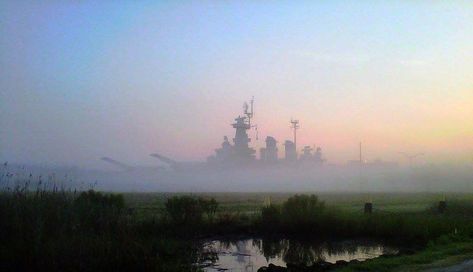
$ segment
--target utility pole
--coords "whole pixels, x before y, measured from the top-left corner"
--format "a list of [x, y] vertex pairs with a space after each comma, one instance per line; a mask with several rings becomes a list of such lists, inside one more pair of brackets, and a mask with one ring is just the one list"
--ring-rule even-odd
[[362, 144], [360, 141], [359, 146], [359, 160], [360, 166], [361, 166], [363, 162], [362, 157]]
[[[360, 188], [360, 192], [362, 192], [362, 182], [363, 184], [362, 170], [364, 165], [362, 151], [362, 143], [360, 140], [359, 145], [359, 170]], [[367, 214], [371, 214], [373, 210], [373, 202], [371, 198], [371, 195], [368, 193], [366, 202], [364, 204], [364, 213]]]

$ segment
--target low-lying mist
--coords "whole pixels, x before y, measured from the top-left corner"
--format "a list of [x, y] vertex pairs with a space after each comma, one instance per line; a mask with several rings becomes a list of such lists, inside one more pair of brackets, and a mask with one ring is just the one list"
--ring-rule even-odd
[[386, 167], [364, 166], [334, 166], [327, 165], [310, 167], [286, 166], [266, 168], [202, 169], [177, 170], [155, 167], [145, 167], [126, 170], [93, 170], [71, 167], [54, 167], [6, 164], [2, 166], [1, 185], [3, 189], [21, 185], [27, 183], [30, 190], [40, 186], [46, 186], [63, 188], [75, 190], [86, 190], [91, 188], [104, 191], [129, 192], [310, 192], [473, 192], [473, 167], [469, 165], [436, 164], [413, 167], [390, 166]]

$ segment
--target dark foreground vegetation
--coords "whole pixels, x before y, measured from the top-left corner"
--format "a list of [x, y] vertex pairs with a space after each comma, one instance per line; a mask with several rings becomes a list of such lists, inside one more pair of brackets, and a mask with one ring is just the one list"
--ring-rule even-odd
[[[73, 270], [80, 271], [111, 270], [126, 271], [130, 270], [187, 271], [192, 270], [191, 264], [198, 260], [199, 245], [180, 238], [193, 238], [196, 232], [186, 234], [172, 230], [172, 224], [154, 219], [138, 222], [125, 206], [122, 195], [107, 194], [91, 191], [78, 193], [65, 191], [40, 190], [33, 192], [18, 189], [12, 192], [3, 192], [0, 196], [0, 213], [2, 217], [0, 224], [0, 271], [9, 271], [50, 270], [54, 271]], [[191, 219], [195, 224], [197, 219], [195, 214], [190, 218], [182, 218], [172, 217], [176, 224], [187, 224]], [[170, 215], [176, 215], [176, 207], [170, 207]], [[184, 214], [192, 213], [197, 211], [185, 210]]]
[[[117, 194], [106, 194], [93, 191], [79, 192], [60, 190], [54, 188], [30, 190], [25, 186], [1, 191], [0, 196], [0, 271], [23, 270], [81, 270], [111, 270], [196, 271], [200, 269], [195, 264], [207, 258], [212, 258], [201, 251], [201, 242], [204, 237], [237, 235], [281, 237], [287, 236], [300, 237], [336, 238], [373, 237], [389, 240], [428, 253], [440, 245], [447, 247], [452, 243], [468, 243], [473, 233], [473, 206], [464, 202], [451, 202], [445, 212], [440, 214], [435, 207], [418, 212], [390, 212], [376, 211], [372, 214], [343, 210], [326, 205], [314, 195], [296, 195], [279, 204], [269, 204], [261, 208], [260, 212], [251, 214], [221, 211], [216, 199], [181, 195], [167, 198], [162, 212], [143, 217], [125, 204], [124, 196]], [[362, 271], [379, 271], [405, 264], [407, 257], [400, 256], [383, 262], [383, 258], [344, 268]], [[423, 256], [406, 261], [430, 261], [429, 256]]]
[[316, 196], [297, 195], [290, 198], [280, 206], [270, 206], [262, 208], [261, 227], [269, 229], [273, 232], [297, 235], [301, 233], [308, 234], [313, 233], [317, 235], [332, 236], [340, 238], [361, 236], [366, 237], [373, 237], [394, 240], [401, 243], [424, 245], [429, 241], [439, 237], [444, 234], [454, 233], [473, 234], [473, 213], [468, 213], [470, 206], [463, 203], [452, 203], [446, 213], [440, 214], [435, 207], [422, 212], [408, 212], [388, 213], [380, 211], [369, 214], [364, 214], [344, 211], [334, 208], [326, 207], [318, 201]]

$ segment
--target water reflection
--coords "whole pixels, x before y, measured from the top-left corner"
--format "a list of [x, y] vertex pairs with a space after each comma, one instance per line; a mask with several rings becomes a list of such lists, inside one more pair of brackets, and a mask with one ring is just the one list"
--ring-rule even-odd
[[375, 241], [369, 240], [353, 240], [337, 242], [328, 242], [306, 241], [287, 239], [274, 240], [268, 239], [244, 239], [242, 240], [215, 240], [207, 242], [203, 251], [209, 254], [213, 254], [218, 257], [212, 264], [206, 267], [204, 271], [216, 271], [219, 269], [227, 269], [227, 271], [256, 271], [262, 266], [266, 266], [270, 263], [277, 265], [284, 266], [288, 263], [310, 265], [322, 261], [334, 263], [339, 260], [349, 261], [354, 259], [361, 260], [378, 257], [383, 254], [393, 254], [397, 253], [397, 249], [387, 246]]

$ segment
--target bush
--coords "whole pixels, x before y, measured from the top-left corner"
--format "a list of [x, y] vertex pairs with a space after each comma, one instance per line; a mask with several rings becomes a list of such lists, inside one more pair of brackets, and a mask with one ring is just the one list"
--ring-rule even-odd
[[313, 195], [296, 195], [289, 198], [282, 206], [282, 218], [285, 224], [300, 224], [304, 225], [316, 223], [320, 222], [322, 216], [325, 208], [324, 203], [318, 200], [317, 196]]
[[325, 231], [329, 228], [323, 228], [329, 221], [331, 225], [334, 221], [325, 210], [325, 206], [323, 202], [319, 201], [315, 195], [295, 195], [282, 204], [282, 206], [270, 205], [262, 208], [261, 213], [261, 220], [262, 226], [266, 231], [270, 229], [277, 231], [304, 232], [311, 232], [315, 230], [319, 231]]
[[78, 221], [76, 223], [78, 228], [84, 231], [90, 231], [99, 232], [107, 230], [111, 231], [116, 229], [120, 222], [125, 207], [124, 200], [122, 195], [106, 195], [90, 190], [82, 193], [74, 200], [74, 212]]
[[203, 210], [198, 200], [192, 197], [188, 196], [175, 196], [168, 199], [165, 205], [166, 212], [174, 223], [179, 224], [191, 224], [200, 223], [202, 219]]
[[180, 225], [189, 224], [198, 224], [202, 223], [202, 218], [203, 214], [206, 214], [208, 219], [212, 221], [218, 207], [218, 202], [214, 199], [207, 200], [203, 198], [196, 198], [189, 196], [175, 196], [168, 199], [165, 205], [165, 209], [168, 216], [169, 216], [173, 223]]
[[203, 211], [207, 216], [207, 217], [211, 222], [217, 210], [218, 206], [218, 202], [213, 198], [212, 198], [209, 200], [207, 200], [203, 198], [199, 198], [199, 203]]
[[281, 218], [281, 210], [279, 206], [273, 205], [268, 205], [270, 206], [263, 207], [261, 213], [261, 217], [262, 223], [265, 227], [272, 226], [276, 226], [280, 224]]

